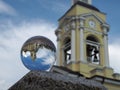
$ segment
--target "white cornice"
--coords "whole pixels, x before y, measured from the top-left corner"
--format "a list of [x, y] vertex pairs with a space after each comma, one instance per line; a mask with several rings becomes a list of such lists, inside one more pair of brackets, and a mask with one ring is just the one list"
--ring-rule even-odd
[[81, 17], [85, 17], [86, 18], [91, 16], [95, 17], [101, 24], [107, 23], [95, 14], [96, 13], [90, 12], [92, 13], [86, 13], [79, 16]]
[[[94, 34], [102, 35], [103, 33], [96, 30], [91, 29], [87, 28], [84, 29], [91, 32]], [[85, 32], [86, 32], [86, 31], [85, 30]]]

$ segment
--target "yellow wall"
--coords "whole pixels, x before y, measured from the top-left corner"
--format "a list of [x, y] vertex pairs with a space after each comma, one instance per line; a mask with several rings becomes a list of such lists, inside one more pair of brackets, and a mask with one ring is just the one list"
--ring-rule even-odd
[[120, 85], [116, 85], [107, 83], [102, 84], [109, 90], [120, 90]]
[[[86, 40], [86, 39], [89, 35], [93, 35], [98, 39], [100, 44], [101, 44], [100, 47], [100, 57], [101, 61], [99, 66], [103, 66], [104, 67], [105, 65], [104, 54], [105, 56], [104, 51], [104, 45], [102, 33], [103, 32], [101, 27], [101, 23], [93, 16], [89, 16], [91, 17], [87, 17], [85, 20], [85, 25], [84, 36], [84, 40]], [[65, 38], [67, 37], [71, 37], [70, 34], [66, 33], [64, 30], [64, 24], [69, 23], [69, 21], [65, 21], [64, 18], [65, 17], [74, 16], [78, 16], [88, 13], [93, 13], [98, 16], [102, 21], [103, 19], [103, 22], [106, 22], [105, 19], [106, 21], [106, 17], [105, 14], [92, 10], [89, 9], [81, 6], [80, 5], [76, 5], [75, 7], [71, 9], [61, 18], [59, 22], [59, 26], [61, 26], [62, 30], [61, 37], [62, 35], [61, 40], [61, 49], [60, 54], [61, 52], [60, 58], [61, 62], [60, 65], [64, 65], [62, 64], [64, 63], [62, 59], [63, 59], [64, 55], [63, 57], [62, 47], [64, 43], [63, 43]], [[76, 65], [72, 65], [71, 69], [76, 71], [77, 70], [80, 70], [80, 72], [88, 73], [89, 75], [86, 75], [90, 77], [90, 72], [92, 70], [96, 68], [97, 67], [89, 67], [89, 65], [87, 64], [80, 63]], [[75, 40], [76, 40], [75, 43], [76, 43], [75, 46], [76, 54], [75, 58], [76, 56], [76, 61], [80, 61], [80, 32], [79, 28], [76, 28], [75, 33], [76, 34], [75, 37], [76, 35]], [[89, 27], [88, 21], [89, 22], [91, 20], [94, 20], [96, 24], [96, 25], [94, 29]], [[76, 21], [76, 25], [78, 25], [75, 27], [78, 27], [80, 23], [78, 22], [80, 21]], [[86, 51], [86, 43], [84, 43], [84, 48], [85, 50], [83, 51]], [[102, 34], [98, 34], [94, 33], [95, 30], [97, 32], [100, 33]], [[86, 56], [86, 52], [84, 52], [85, 58], [87, 60]], [[89, 29], [93, 31], [93, 32], [87, 30], [88, 29]], [[76, 68], [76, 70], [74, 69]]]

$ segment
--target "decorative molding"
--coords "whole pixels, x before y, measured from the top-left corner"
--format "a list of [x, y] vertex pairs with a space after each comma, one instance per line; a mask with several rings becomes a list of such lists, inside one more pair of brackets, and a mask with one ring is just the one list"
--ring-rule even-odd
[[83, 21], [86, 19], [87, 18], [85, 18], [81, 16], [78, 18]]
[[106, 69], [110, 69], [112, 70], [114, 69], [110, 67], [106, 67], [105, 65], [104, 70]]
[[55, 29], [55, 33], [57, 37], [57, 41], [60, 41], [61, 36], [60, 32], [61, 34], [61, 29], [57, 29], [56, 31]]
[[84, 18], [92, 16], [96, 18], [101, 24], [105, 23], [105, 21], [103, 20], [94, 13], [92, 12], [90, 13], [86, 13], [79, 16], [84, 17], [86, 17]]
[[109, 32], [110, 26], [108, 24], [104, 23], [102, 25], [103, 30], [105, 34], [108, 32]]
[[70, 24], [66, 24], [64, 27], [64, 29], [66, 32], [70, 30]]
[[56, 37], [60, 32], [61, 34], [61, 29], [56, 29], [55, 31]]
[[75, 30], [76, 26], [75, 18], [72, 18], [71, 25], [71, 30]]
[[96, 30], [91, 29], [87, 28], [85, 28], [86, 32], [89, 31], [93, 33], [94, 34], [103, 35], [103, 33]]
[[115, 79], [119, 79], [120, 81], [120, 73], [115, 73], [112, 75]]
[[78, 29], [81, 30], [81, 29], [85, 30], [85, 27], [83, 26], [78, 26]]
[[98, 72], [103, 73], [103, 69], [101, 68], [96, 68], [93, 70], [89, 72], [94, 73]]
[[81, 62], [79, 61], [73, 61], [71, 59], [67, 65], [74, 64], [79, 64]]
[[69, 31], [67, 32], [66, 32], [60, 36], [63, 36], [61, 38], [61, 42], [65, 42], [63, 41], [67, 38], [71, 38], [71, 32]]
[[79, 18], [80, 22], [79, 20], [80, 23], [79, 28], [83, 28], [84, 29], [85, 18], [83, 17], [81, 17]]

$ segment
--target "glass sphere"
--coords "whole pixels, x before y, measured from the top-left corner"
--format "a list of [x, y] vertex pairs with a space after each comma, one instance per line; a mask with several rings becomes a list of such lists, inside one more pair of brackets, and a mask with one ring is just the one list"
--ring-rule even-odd
[[56, 50], [55, 46], [52, 42], [52, 40], [51, 42], [48, 38], [41, 36], [36, 36], [34, 37], [33, 37], [27, 40], [23, 45], [21, 51], [21, 59], [22, 61], [25, 66], [26, 67], [30, 70], [44, 70], [44, 71], [48, 70], [52, 67], [55, 62], [55, 56]]

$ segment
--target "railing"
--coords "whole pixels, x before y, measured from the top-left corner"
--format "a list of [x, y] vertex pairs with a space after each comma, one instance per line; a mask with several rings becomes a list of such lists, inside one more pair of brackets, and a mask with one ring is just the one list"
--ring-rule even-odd
[[63, 46], [64, 50], [65, 49], [71, 46], [71, 42], [68, 43]]

